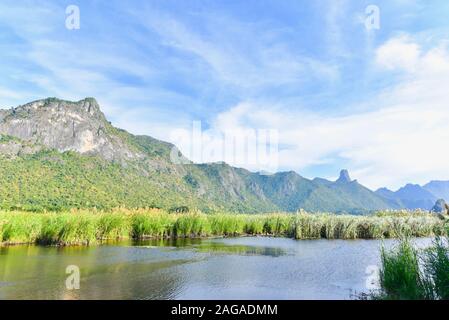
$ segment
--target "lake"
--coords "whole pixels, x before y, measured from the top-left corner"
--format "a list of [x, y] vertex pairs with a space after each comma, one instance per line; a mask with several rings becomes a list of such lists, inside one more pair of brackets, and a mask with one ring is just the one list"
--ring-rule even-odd
[[[156, 240], [137, 242], [129, 241], [90, 247], [62, 247], [16, 246], [0, 248], [0, 299], [252, 299], [353, 299], [355, 295], [367, 291], [366, 283], [374, 267], [380, 264], [380, 248], [383, 242], [386, 247], [394, 246], [395, 240], [378, 241], [374, 240], [294, 240], [282, 238], [243, 237], [236, 238], [193, 240]], [[72, 264], [80, 269], [80, 290], [68, 290], [66, 286], [66, 268]], [[415, 240], [420, 247], [430, 244], [429, 239]]]

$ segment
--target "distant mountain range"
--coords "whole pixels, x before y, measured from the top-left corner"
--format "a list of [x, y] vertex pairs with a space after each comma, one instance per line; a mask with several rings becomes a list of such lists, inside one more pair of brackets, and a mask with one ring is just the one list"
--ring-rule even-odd
[[386, 188], [377, 189], [376, 194], [397, 203], [400, 207], [404, 207], [410, 209], [417, 209], [419, 208], [429, 210], [432, 208], [437, 200], [442, 199], [449, 202], [449, 181], [433, 181], [423, 186], [415, 184], [408, 184], [395, 192], [392, 191]]
[[175, 147], [171, 144], [146, 136], [137, 136], [112, 126], [105, 117], [95, 99], [89, 98], [76, 102], [50, 98], [29, 103], [9, 110], [0, 110], [0, 209], [59, 210], [74, 208], [97, 208], [104, 209], [121, 206], [130, 208], [143, 207], [160, 207], [175, 210], [198, 208], [205, 211], [265, 212], [298, 210], [359, 213], [382, 209], [419, 208], [430, 209], [438, 198], [449, 199], [449, 182], [432, 182], [424, 187], [409, 185], [395, 192], [385, 189], [380, 189], [374, 192], [350, 178], [348, 171], [342, 170], [339, 178], [335, 182], [319, 178], [309, 180], [292, 171], [266, 175], [230, 166], [225, 163], [195, 164], [185, 159], [184, 164], [173, 164], [169, 155]]

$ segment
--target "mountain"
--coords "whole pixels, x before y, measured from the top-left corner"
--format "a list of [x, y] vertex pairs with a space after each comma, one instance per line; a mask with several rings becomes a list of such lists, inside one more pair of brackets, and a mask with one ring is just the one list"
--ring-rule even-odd
[[449, 202], [449, 181], [432, 181], [427, 184], [423, 186], [424, 189], [431, 193], [435, 196], [440, 199], [444, 199], [445, 201]]
[[384, 198], [395, 202], [400, 206], [409, 209], [421, 209], [430, 210], [434, 205], [437, 200], [442, 199], [448, 201], [449, 197], [449, 182], [443, 181], [433, 181], [423, 186], [415, 184], [408, 184], [395, 192], [385, 188], [381, 188], [375, 193]]
[[[95, 99], [89, 98], [76, 102], [50, 98], [36, 101], [8, 110], [0, 110], [0, 208], [6, 209], [45, 210], [58, 210], [72, 208], [108, 208], [122, 206], [130, 208], [143, 207], [161, 207], [178, 211], [187, 208], [199, 208], [205, 211], [223, 210], [241, 212], [295, 211], [301, 208], [312, 211], [346, 212], [359, 213], [377, 209], [400, 208], [399, 204], [369, 190], [356, 181], [352, 181], [346, 169], [342, 171], [338, 180], [334, 182], [322, 179], [309, 180], [292, 171], [266, 175], [230, 166], [225, 163], [195, 164], [184, 158], [174, 145], [146, 136], [137, 136], [112, 126], [107, 120]], [[171, 154], [176, 154], [183, 159], [182, 164], [176, 164], [171, 161]]]
[[385, 209], [391, 207], [384, 200], [368, 189], [359, 184], [355, 181], [344, 182], [340, 181], [333, 182], [322, 179], [309, 180], [292, 171], [268, 176], [263, 176], [251, 174], [248, 178], [252, 183], [251, 185], [256, 186], [261, 189], [261, 194], [271, 200], [277, 207], [287, 211], [295, 211], [301, 208], [310, 211], [343, 212], [359, 213], [365, 211], [380, 209]]
[[340, 173], [339, 177], [336, 182], [338, 183], [345, 184], [352, 182], [350, 177], [349, 174], [348, 170], [344, 169], [340, 172]]
[[407, 185], [399, 189], [396, 193], [397, 196], [407, 208], [412, 209], [430, 209], [435, 203], [438, 199], [432, 194], [419, 185], [415, 184], [407, 184]]

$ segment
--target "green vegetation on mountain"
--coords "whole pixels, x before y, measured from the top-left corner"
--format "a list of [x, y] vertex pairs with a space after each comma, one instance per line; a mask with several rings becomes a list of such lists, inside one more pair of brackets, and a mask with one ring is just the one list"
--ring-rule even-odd
[[[115, 127], [107, 121], [94, 98], [89, 98], [76, 102], [50, 98], [37, 101], [9, 110], [3, 110], [0, 114], [0, 208], [39, 211], [47, 210], [58, 211], [73, 208], [89, 208], [110, 209], [116, 207], [139, 208], [157, 207], [178, 212], [199, 209], [205, 212], [226, 211], [252, 213], [282, 211], [294, 212], [300, 209], [315, 212], [365, 213], [369, 211], [391, 208], [396, 210], [400, 206], [360, 185], [357, 181], [351, 181], [347, 171], [342, 171], [341, 177], [335, 182], [319, 179], [309, 180], [292, 171], [265, 175], [229, 166], [225, 163], [195, 164], [184, 158], [173, 145], [147, 136], [136, 136]], [[174, 151], [183, 159], [182, 164], [173, 163], [170, 156]]]
[[[157, 172], [151, 176], [142, 176], [137, 168], [127, 167], [92, 156], [82, 156], [74, 152], [41, 151], [35, 154], [11, 159], [0, 158], [0, 175], [2, 183], [0, 185], [0, 207], [7, 210], [16, 209], [34, 211], [52, 210], [57, 211], [73, 208], [95, 208], [104, 209], [122, 206], [130, 208], [187, 205], [197, 205], [192, 197], [186, 197], [187, 190], [181, 194], [176, 192], [179, 188], [178, 182], [175, 177], [169, 175], [161, 177]], [[167, 187], [173, 189], [171, 193], [166, 192]]]

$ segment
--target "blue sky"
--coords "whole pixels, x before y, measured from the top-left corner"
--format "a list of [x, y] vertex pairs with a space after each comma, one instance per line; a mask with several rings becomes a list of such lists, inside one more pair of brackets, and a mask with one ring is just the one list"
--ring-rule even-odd
[[[49, 96], [73, 100], [94, 96], [110, 120], [116, 125], [137, 134], [147, 134], [177, 143], [186, 154], [190, 146], [173, 138], [173, 130], [190, 130], [193, 121], [201, 121], [206, 139], [216, 141], [220, 131], [229, 128], [271, 128], [279, 131], [279, 170], [295, 170], [305, 176], [334, 178], [342, 167], [348, 168], [355, 178], [373, 188], [384, 186], [395, 188], [406, 182], [422, 183], [434, 179], [449, 179], [449, 171], [445, 159], [449, 157], [444, 123], [449, 123], [449, 95], [446, 91], [448, 80], [449, 2], [445, 0], [327, 1], [284, 0], [210, 1], [180, 0], [142, 1], [17, 1], [1, 0], [0, 9], [0, 105], [6, 108]], [[364, 24], [365, 9], [369, 4], [380, 7], [380, 30], [367, 30]], [[80, 30], [65, 29], [66, 7], [73, 4], [80, 8]], [[265, 168], [247, 165], [252, 171]]]

